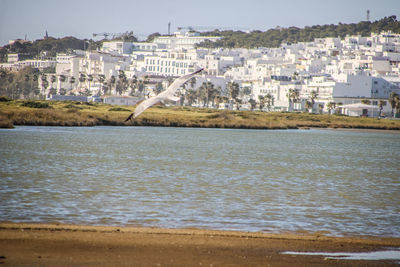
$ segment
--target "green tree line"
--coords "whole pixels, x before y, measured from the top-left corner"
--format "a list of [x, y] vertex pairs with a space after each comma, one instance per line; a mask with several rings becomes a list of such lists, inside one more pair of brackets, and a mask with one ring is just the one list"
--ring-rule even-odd
[[66, 37], [57, 39], [52, 37], [49, 37], [44, 39], [40, 39], [33, 42], [22, 42], [16, 41], [12, 44], [6, 45], [0, 48], [0, 61], [5, 62], [6, 60], [6, 54], [11, 53], [17, 53], [21, 55], [26, 58], [34, 58], [38, 56], [43, 52], [47, 52], [46, 55], [54, 57], [58, 53], [67, 51], [71, 49], [84, 49], [86, 44], [85, 45], [85, 40], [81, 40], [74, 37]]
[[[57, 38], [49, 37], [47, 38], [41, 39], [31, 42], [24, 42], [16, 41], [12, 44], [6, 45], [0, 48], [0, 62], [6, 62], [7, 60], [6, 55], [9, 53], [18, 53], [23, 57], [27, 59], [36, 58], [42, 54], [40, 53], [46, 52], [46, 56], [51, 57], [55, 57], [57, 53], [61, 53], [76, 49], [83, 50], [87, 49], [92, 50], [97, 49], [101, 47], [103, 42], [108, 40], [104, 39], [99, 41], [90, 40], [86, 39], [82, 40], [74, 37], [69, 37]], [[137, 38], [133, 35], [133, 31], [129, 31], [131, 32], [126, 32], [116, 37], [112, 40], [128, 41], [133, 42], [137, 41]]]
[[347, 35], [355, 35], [368, 36], [372, 33], [379, 33], [383, 31], [390, 31], [394, 33], [400, 33], [400, 21], [397, 20], [396, 16], [389, 16], [373, 22], [366, 21], [362, 21], [358, 23], [344, 24], [340, 23], [337, 25], [332, 24], [328, 25], [323, 25], [307, 26], [303, 28], [294, 27], [270, 29], [264, 32], [262, 31], [254, 31], [247, 33], [240, 31], [221, 31], [217, 30], [201, 33], [202, 36], [220, 36], [224, 38], [215, 42], [210, 41], [206, 41], [198, 45], [198, 47], [215, 48], [219, 47], [232, 48], [238, 48], [242, 47], [246, 48], [267, 47], [279, 47], [284, 42], [290, 43], [305, 42], [312, 42], [315, 38], [338, 37], [343, 38]]

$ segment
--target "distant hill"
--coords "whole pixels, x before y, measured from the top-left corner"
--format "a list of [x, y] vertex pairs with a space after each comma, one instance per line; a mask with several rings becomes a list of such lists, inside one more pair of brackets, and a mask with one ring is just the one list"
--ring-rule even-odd
[[23, 54], [25, 58], [32, 58], [36, 57], [41, 53], [46, 52], [46, 56], [55, 56], [56, 53], [65, 52], [71, 49], [84, 49], [85, 41], [78, 39], [74, 37], [66, 37], [57, 39], [52, 37], [47, 37], [49, 38], [40, 39], [33, 42], [22, 42], [16, 41], [12, 44], [6, 45], [0, 48], [0, 62], [6, 61], [6, 53], [16, 53]]
[[[45, 52], [46, 56], [53, 57], [58, 53], [67, 52], [68, 50], [81, 49], [79, 50], [90, 49], [96, 49], [100, 47], [105, 40], [95, 41], [86, 39], [82, 40], [74, 37], [68, 37], [58, 38], [49, 37], [37, 40], [32, 42], [18, 41], [18, 40], [12, 44], [6, 45], [0, 48], [0, 62], [6, 62], [6, 54], [11, 53], [18, 53], [24, 55], [25, 58], [34, 58]], [[136, 37], [133, 35], [133, 31], [129, 32], [126, 32], [117, 37], [111, 40], [137, 41]]]
[[373, 22], [366, 21], [362, 21], [358, 23], [346, 24], [339, 23], [338, 25], [331, 24], [329, 25], [317, 25], [309, 27], [299, 28], [295, 27], [270, 29], [264, 32], [262, 31], [255, 31], [248, 33], [240, 31], [221, 31], [217, 30], [206, 32], [202, 32], [201, 35], [206, 36], [219, 36], [224, 37], [220, 40], [215, 42], [209, 41], [204, 42], [198, 45], [198, 47], [213, 48], [221, 47], [228, 48], [238, 48], [242, 47], [246, 48], [267, 47], [279, 47], [282, 42], [294, 43], [301, 42], [308, 42], [312, 41], [316, 38], [337, 37], [343, 38], [347, 35], [353, 35], [370, 36], [371, 32], [378, 33], [385, 31], [390, 31], [394, 33], [400, 33], [400, 21], [397, 21], [396, 16], [389, 16]]
[[[347, 35], [354, 35], [369, 36], [372, 32], [379, 33], [383, 31], [391, 31], [394, 33], [400, 33], [400, 23], [395, 16], [389, 16], [373, 22], [365, 21], [351, 24], [325, 25], [317, 25], [309, 27], [299, 28], [295, 27], [270, 29], [266, 31], [255, 31], [248, 33], [240, 31], [221, 31], [217, 30], [200, 33], [204, 36], [219, 36], [224, 37], [220, 40], [215, 42], [209, 41], [204, 42], [198, 45], [198, 47], [213, 48], [221, 47], [230, 48], [236, 48], [279, 47], [282, 42], [294, 43], [299, 42], [308, 42], [312, 41], [316, 38], [335, 37], [339, 37], [343, 38]], [[82, 40], [72, 37], [57, 38], [50, 37], [30, 42], [16, 42], [11, 45], [6, 45], [0, 48], [0, 62], [5, 62], [7, 53], [18, 53], [22, 54], [27, 58], [33, 58], [45, 52], [46, 56], [55, 56], [56, 53], [65, 52], [71, 49], [95, 49], [101, 46], [104, 40], [96, 41], [86, 39]], [[137, 41], [132, 32], [127, 32], [115, 40]], [[159, 33], [155, 33], [149, 36], [148, 42], [160, 35]]]

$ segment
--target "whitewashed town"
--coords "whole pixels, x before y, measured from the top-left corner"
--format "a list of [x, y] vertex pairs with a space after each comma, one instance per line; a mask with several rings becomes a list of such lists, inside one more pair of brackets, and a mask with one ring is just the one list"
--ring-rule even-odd
[[151, 42], [105, 41], [98, 50], [74, 50], [69, 53], [60, 53], [54, 58], [46, 58], [23, 60], [16, 53], [7, 55], [8, 62], [0, 64], [1, 68], [15, 71], [30, 66], [40, 69], [52, 67], [56, 72], [43, 74], [38, 80], [41, 93], [46, 99], [59, 100], [99, 101], [117, 105], [133, 105], [164, 90], [174, 78], [204, 68], [203, 72], [197, 77], [187, 82], [179, 91], [180, 100], [168, 105], [180, 105], [221, 109], [274, 111], [304, 111], [325, 114], [339, 113], [351, 116], [386, 117], [394, 116], [390, 98], [400, 94], [400, 35], [389, 32], [374, 33], [367, 37], [355, 36], [347, 36], [343, 38], [317, 38], [312, 42], [284, 43], [278, 48], [236, 49], [221, 48], [213, 49], [196, 46], [207, 40], [212, 42], [222, 38], [217, 36], [202, 36], [199, 32], [182, 29], [173, 34], [157, 37]]

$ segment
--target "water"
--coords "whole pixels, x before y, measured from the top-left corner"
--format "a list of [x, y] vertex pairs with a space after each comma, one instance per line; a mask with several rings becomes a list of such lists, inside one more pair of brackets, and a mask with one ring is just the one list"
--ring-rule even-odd
[[284, 252], [280, 254], [293, 255], [299, 255], [320, 256], [325, 256], [325, 259], [334, 259], [339, 260], [337, 259], [348, 260], [400, 260], [400, 250], [389, 250], [385, 251], [362, 252], [349, 252], [351, 253], [345, 252]]
[[11, 130], [0, 129], [0, 221], [29, 222], [53, 222], [92, 225], [145, 226], [175, 228], [193, 228], [268, 232], [323, 231], [330, 235], [366, 235], [400, 237], [400, 134], [396, 132], [373, 132], [322, 130], [293, 130], [279, 131], [136, 127], [95, 127], [91, 128], [45, 127], [19, 127]]

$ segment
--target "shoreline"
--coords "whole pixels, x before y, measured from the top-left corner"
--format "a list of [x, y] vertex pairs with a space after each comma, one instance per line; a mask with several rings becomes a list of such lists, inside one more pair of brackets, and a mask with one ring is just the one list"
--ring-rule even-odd
[[353, 117], [338, 115], [317, 114], [294, 112], [269, 112], [224, 110], [176, 106], [172, 107], [156, 106], [149, 109], [136, 119], [126, 122], [124, 121], [135, 108], [124, 106], [114, 106], [106, 104], [92, 104], [77, 102], [50, 101], [50, 102], [39, 101], [33, 102], [37, 105], [30, 106], [25, 104], [32, 102], [21, 100], [15, 100], [7, 102], [0, 102], [0, 128], [11, 128], [15, 126], [115, 126], [149, 126], [172, 127], [210, 128], [233, 129], [256, 129], [273, 130], [318, 128], [323, 129], [359, 129], [400, 130], [400, 119], [388, 119]]
[[320, 234], [295, 234], [290, 233], [274, 234], [258, 232], [249, 232], [191, 229], [176, 229], [133, 227], [99, 226], [72, 225], [62, 224], [37, 224], [0, 222], [0, 262], [10, 266], [19, 265], [63, 266], [80, 265], [90, 266], [99, 265], [182, 266], [265, 266], [269, 264], [273, 266], [311, 265], [318, 266], [377, 266], [383, 263], [396, 265], [396, 261], [334, 260], [326, 260], [324, 256], [290, 255], [281, 254], [286, 251], [335, 252], [366, 252], [386, 250], [390, 248], [400, 249], [400, 238], [380, 237], [333, 237]]

